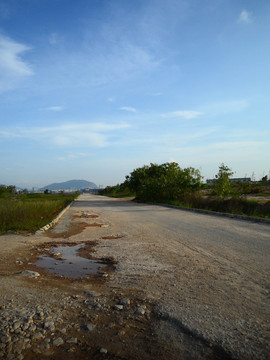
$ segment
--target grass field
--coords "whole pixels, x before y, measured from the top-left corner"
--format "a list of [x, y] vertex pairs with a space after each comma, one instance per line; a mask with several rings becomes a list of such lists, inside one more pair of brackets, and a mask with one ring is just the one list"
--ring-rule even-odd
[[[206, 195], [205, 191], [192, 194], [188, 193], [178, 200], [157, 200], [156, 203], [161, 203], [175, 205], [190, 208], [201, 209], [211, 211], [251, 216], [262, 218], [270, 219], [270, 196], [269, 192], [257, 194], [249, 194], [248, 198], [246, 195], [232, 196], [225, 199], [215, 196], [207, 195], [212, 192], [209, 190]], [[136, 197], [136, 194], [131, 193], [126, 190], [125, 192], [117, 191], [112, 186], [112, 191], [106, 191], [106, 189], [98, 193], [101, 195], [118, 198], [125, 197]]]
[[4, 198], [0, 198], [0, 234], [11, 232], [34, 232], [48, 223], [53, 220], [55, 216], [78, 196], [77, 194], [23, 194], [19, 195], [15, 195]]

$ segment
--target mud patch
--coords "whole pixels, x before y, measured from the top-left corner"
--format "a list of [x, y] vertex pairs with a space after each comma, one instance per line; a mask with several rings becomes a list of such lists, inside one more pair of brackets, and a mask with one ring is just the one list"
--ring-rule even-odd
[[98, 223], [91, 223], [93, 224], [89, 224], [88, 226], [93, 227], [107, 227], [107, 225], [106, 224]]
[[86, 212], [82, 212], [82, 214], [80, 215], [75, 215], [74, 218], [97, 218], [100, 216], [93, 214], [91, 214]]
[[109, 235], [107, 236], [103, 236], [102, 239], [107, 240], [119, 239], [124, 237], [124, 235]]
[[78, 222], [73, 222], [68, 226], [67, 230], [60, 232], [55, 232], [54, 229], [52, 229], [47, 232], [46, 231], [46, 236], [50, 238], [68, 238], [72, 236], [76, 235], [80, 233], [86, 228], [92, 225], [84, 222], [76, 223]]
[[104, 276], [108, 270], [111, 270], [115, 263], [112, 258], [103, 258], [99, 259], [92, 256], [93, 248], [95, 242], [90, 243], [82, 243], [76, 244], [72, 243], [58, 244], [57, 243], [51, 244], [51, 248], [44, 248], [42, 254], [38, 255], [34, 266], [45, 269], [46, 272], [62, 277], [74, 279], [79, 279], [88, 278], [94, 275]]

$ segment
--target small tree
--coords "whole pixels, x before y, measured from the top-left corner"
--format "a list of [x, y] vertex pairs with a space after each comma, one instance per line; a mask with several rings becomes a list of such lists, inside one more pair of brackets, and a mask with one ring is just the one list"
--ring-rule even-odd
[[177, 200], [187, 192], [194, 192], [200, 189], [201, 185], [201, 176], [199, 170], [189, 167], [190, 168], [181, 169], [177, 163], [174, 162], [170, 163], [166, 163], [159, 165], [151, 163], [149, 166], [145, 166], [136, 169], [132, 171], [128, 177], [127, 175], [125, 183], [129, 188], [130, 190], [135, 192], [138, 199], [149, 201], [164, 200]]
[[215, 175], [216, 180], [215, 178], [214, 188], [217, 195], [220, 196], [224, 197], [230, 194], [232, 191], [231, 185], [229, 177], [233, 175], [234, 173], [231, 169], [222, 163], [219, 167], [219, 171], [217, 175]]

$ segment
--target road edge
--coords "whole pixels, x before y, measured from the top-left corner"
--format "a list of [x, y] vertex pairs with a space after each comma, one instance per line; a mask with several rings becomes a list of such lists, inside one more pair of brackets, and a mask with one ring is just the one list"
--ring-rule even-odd
[[215, 216], [224, 217], [246, 221], [257, 223], [262, 223], [270, 225], [270, 219], [258, 218], [250, 216], [244, 215], [232, 214], [228, 213], [218, 212], [207, 210], [192, 208], [188, 208], [176, 205], [167, 204], [151, 202], [147, 202], [137, 201], [137, 200], [134, 202], [141, 203], [145, 203], [145, 204], [161, 206], [180, 210], [192, 212]]
[[63, 209], [52, 221], [41, 228], [35, 232], [36, 235], [48, 230], [52, 227], [57, 224], [57, 223], [60, 219], [73, 204], [75, 202], [73, 201]]

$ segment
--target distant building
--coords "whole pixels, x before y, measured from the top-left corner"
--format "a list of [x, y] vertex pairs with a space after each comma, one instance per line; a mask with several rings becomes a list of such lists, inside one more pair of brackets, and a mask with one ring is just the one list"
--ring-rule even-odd
[[[251, 178], [250, 177], [247, 177], [243, 178], [233, 178], [229, 179], [231, 183], [244, 182], [251, 182]], [[212, 184], [217, 180], [215, 179], [208, 179], [207, 178], [206, 183], [210, 185], [211, 184]]]

